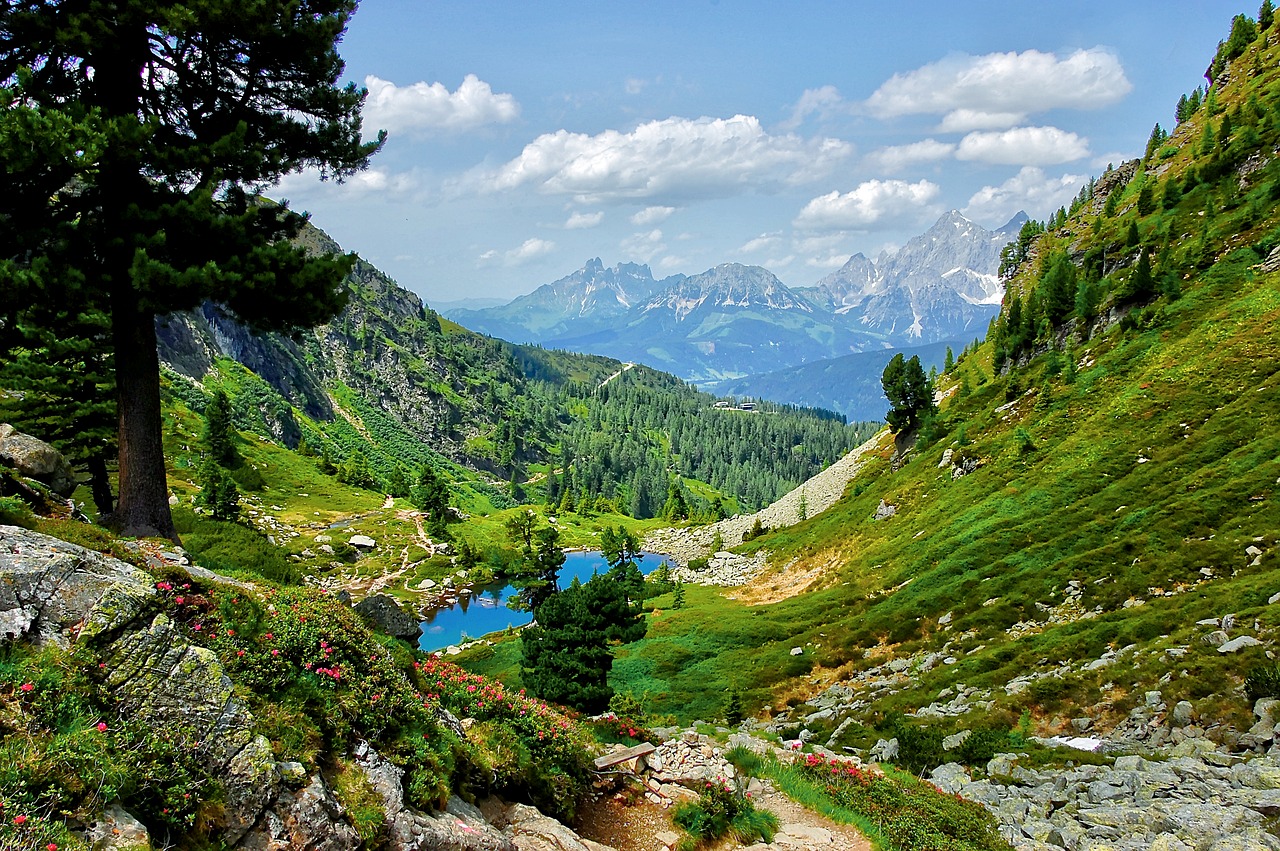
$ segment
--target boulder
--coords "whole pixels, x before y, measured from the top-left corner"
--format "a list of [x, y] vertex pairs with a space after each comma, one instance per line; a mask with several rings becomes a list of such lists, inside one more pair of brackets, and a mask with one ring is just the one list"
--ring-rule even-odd
[[0, 642], [26, 637], [68, 645], [75, 626], [81, 640], [103, 638], [154, 609], [156, 596], [151, 575], [125, 562], [49, 536], [16, 527], [0, 526]]
[[0, 424], [0, 465], [14, 469], [20, 476], [41, 482], [63, 497], [68, 497], [75, 490], [76, 481], [73, 469], [65, 457], [51, 445], [17, 430], [11, 424]]
[[356, 611], [371, 622], [378, 630], [394, 637], [415, 642], [422, 632], [418, 619], [407, 611], [393, 598], [384, 594], [376, 594], [361, 601], [354, 607]]
[[894, 517], [897, 512], [897, 506], [888, 504], [885, 500], [881, 499], [873, 515], [873, 520], [885, 520]]
[[900, 750], [899, 740], [895, 737], [888, 740], [883, 739], [879, 739], [876, 744], [871, 750], [869, 755], [871, 759], [877, 762], [891, 762], [898, 757]]
[[351, 537], [348, 543], [354, 547], [364, 549], [372, 549], [376, 547], [376, 541], [368, 536], [361, 534], [356, 534]]
[[146, 827], [117, 803], [111, 803], [106, 806], [101, 817], [89, 825], [85, 837], [92, 851], [150, 851], [153, 847]]
[[1242, 635], [1223, 643], [1217, 647], [1217, 651], [1222, 654], [1233, 653], [1248, 647], [1259, 646], [1263, 643], [1259, 640], [1251, 636]]

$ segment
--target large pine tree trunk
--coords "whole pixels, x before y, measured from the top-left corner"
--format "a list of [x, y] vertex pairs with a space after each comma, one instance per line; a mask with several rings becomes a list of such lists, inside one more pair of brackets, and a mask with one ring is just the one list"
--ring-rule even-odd
[[111, 524], [121, 535], [163, 537], [179, 542], [170, 511], [162, 439], [158, 352], [153, 316], [140, 311], [133, 293], [118, 293], [118, 287], [112, 313], [119, 419], [119, 443], [118, 500]]

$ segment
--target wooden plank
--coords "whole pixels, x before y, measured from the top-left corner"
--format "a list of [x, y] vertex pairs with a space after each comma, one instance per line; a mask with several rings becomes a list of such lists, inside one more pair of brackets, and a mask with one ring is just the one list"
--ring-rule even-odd
[[604, 755], [594, 760], [594, 765], [598, 771], [656, 751], [656, 747], [652, 744], [647, 742], [642, 744]]

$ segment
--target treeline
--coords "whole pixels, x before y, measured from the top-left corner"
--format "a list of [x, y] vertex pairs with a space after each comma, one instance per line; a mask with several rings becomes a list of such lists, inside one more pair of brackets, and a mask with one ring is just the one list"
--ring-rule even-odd
[[668, 375], [637, 367], [600, 386], [574, 382], [560, 389], [561, 408], [571, 416], [558, 455], [551, 463], [561, 472], [549, 476], [544, 488], [546, 501], [578, 503], [606, 500], [619, 510], [641, 519], [666, 514], [673, 519], [724, 516], [725, 505], [685, 491], [679, 479], [697, 479], [736, 499], [739, 509], [753, 510], [771, 502], [848, 452], [877, 430], [878, 424], [845, 425], [842, 416], [761, 402], [751, 411], [715, 409], [714, 398]]

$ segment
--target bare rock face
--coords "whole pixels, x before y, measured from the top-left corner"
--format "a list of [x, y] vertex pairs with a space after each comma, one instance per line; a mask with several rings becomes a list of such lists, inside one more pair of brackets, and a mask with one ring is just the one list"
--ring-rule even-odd
[[394, 637], [414, 642], [422, 632], [418, 619], [406, 612], [394, 598], [384, 594], [377, 594], [366, 598], [354, 607], [357, 612], [372, 622], [376, 629]]
[[265, 813], [259, 822], [241, 841], [237, 848], [243, 851], [294, 851], [301, 848], [310, 851], [354, 851], [362, 845], [357, 832], [345, 819], [343, 809], [319, 776], [314, 774], [304, 788], [282, 793]]
[[153, 848], [147, 828], [117, 803], [106, 805], [101, 818], [89, 825], [86, 837], [93, 851], [149, 851]]
[[69, 462], [57, 449], [45, 442], [19, 431], [9, 424], [0, 424], [0, 465], [12, 468], [21, 476], [41, 482], [63, 497], [70, 496], [76, 486], [74, 472]]
[[75, 627], [83, 641], [109, 634], [154, 608], [155, 594], [150, 575], [131, 565], [61, 540], [16, 527], [0, 526], [0, 641], [29, 638], [39, 643], [50, 641], [68, 646]]

